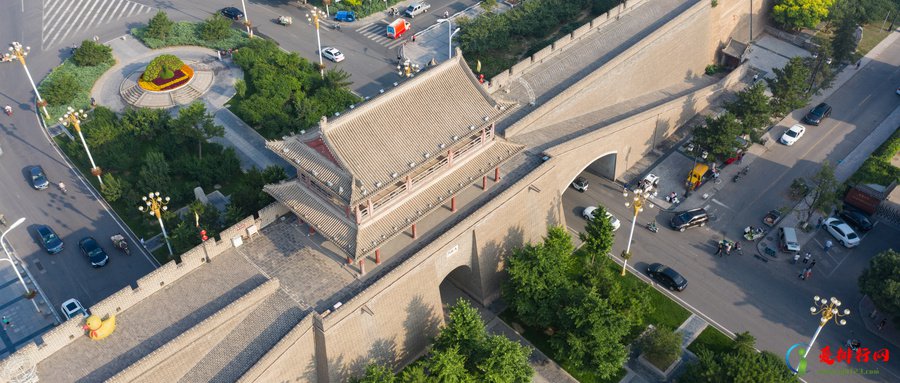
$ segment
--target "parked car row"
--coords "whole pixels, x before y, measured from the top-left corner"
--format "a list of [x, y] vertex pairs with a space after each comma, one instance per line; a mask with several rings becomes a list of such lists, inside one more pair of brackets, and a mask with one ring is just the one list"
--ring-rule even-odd
[[[78, 244], [83, 255], [87, 258], [91, 265], [96, 268], [105, 266], [109, 262], [109, 257], [105, 251], [93, 237], [88, 236], [81, 239]], [[49, 225], [36, 225], [35, 231], [42, 247], [50, 254], [56, 254], [62, 251], [64, 247], [64, 242]]]
[[[826, 103], [820, 103], [809, 111], [802, 119], [803, 123], [815, 126], [818, 126], [823, 120], [831, 115], [832, 107]], [[800, 124], [795, 124], [783, 133], [779, 140], [783, 145], [791, 146], [799, 140], [804, 134], [807, 128]]]

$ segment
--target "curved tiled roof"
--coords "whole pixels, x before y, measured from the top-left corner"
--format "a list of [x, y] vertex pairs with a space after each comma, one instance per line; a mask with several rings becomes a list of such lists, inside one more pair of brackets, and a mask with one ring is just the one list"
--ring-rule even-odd
[[324, 183], [330, 183], [329, 188], [333, 190], [335, 194], [341, 196], [345, 201], [349, 201], [351, 196], [351, 176], [345, 171], [325, 157], [315, 149], [304, 143], [299, 136], [291, 136], [279, 141], [267, 141], [266, 147], [297, 167], [301, 168], [312, 174]]
[[323, 121], [320, 127], [325, 144], [341, 166], [354, 178], [353, 195], [363, 199], [361, 191], [365, 190], [370, 194], [393, 183], [392, 173], [404, 174], [428, 158], [444, 151], [441, 145], [449, 146], [454, 143], [454, 136], [461, 137], [471, 132], [471, 125], [479, 129], [495, 119], [505, 111], [483, 89], [459, 54], [453, 59], [422, 72], [397, 88], [366, 103], [331, 121]]

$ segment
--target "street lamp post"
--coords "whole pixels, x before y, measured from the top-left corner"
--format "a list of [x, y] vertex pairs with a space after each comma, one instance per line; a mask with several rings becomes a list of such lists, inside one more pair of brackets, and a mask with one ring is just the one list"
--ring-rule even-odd
[[419, 71], [420, 67], [418, 64], [412, 63], [408, 58], [405, 62], [397, 66], [398, 71], [398, 75], [402, 77], [404, 76], [408, 78], [414, 76], [414, 73], [417, 73]]
[[241, 0], [242, 6], [242, 10], [244, 14], [244, 22], [243, 22], [246, 28], [249, 38], [253, 39], [253, 33], [251, 27], [251, 23], [249, 19], [249, 15], [244, 0]]
[[5, 54], [6, 59], [9, 60], [14, 58], [19, 60], [23, 67], [37, 97], [38, 103], [47, 119], [51, 118], [46, 109], [46, 103], [42, 98], [26, 65], [25, 58], [28, 54], [30, 50], [30, 47], [23, 47], [21, 43], [13, 41], [9, 50], [10, 53]]
[[313, 14], [306, 14], [308, 22], [313, 23], [315, 28], [316, 32], [318, 51], [319, 63], [320, 75], [324, 80], [324, 69], [325, 67], [323, 62], [322, 49], [319, 28], [319, 19], [325, 14], [319, 9], [314, 7], [312, 13]]
[[842, 326], [846, 324], [846, 320], [838, 318], [850, 315], [850, 309], [845, 309], [841, 312], [839, 309], [842, 303], [837, 298], [833, 297], [827, 299], [816, 296], [814, 298], [814, 306], [810, 307], [810, 313], [813, 315], [821, 315], [820, 322], [803, 356], [804, 360], [807, 357], [823, 327], [830, 321], [833, 320], [837, 324]]
[[[6, 256], [6, 259], [0, 259], [0, 261], [6, 261], [10, 263], [16, 275], [26, 292], [26, 295], [30, 295], [34, 292], [30, 289], [29, 289], [18, 269], [18, 268], [6, 246], [5, 237], [9, 232], [24, 222], [27, 218], [23, 217], [17, 220], [5, 231], [0, 236], [0, 243]], [[36, 303], [32, 298], [31, 300], [37, 312], [42, 312]]]
[[452, 38], [456, 33], [460, 31], [460, 28], [456, 28], [455, 30], [451, 31], [452, 27], [452, 21], [449, 19], [438, 19], [438, 23], [447, 22], [448, 28], [448, 60], [452, 58]]
[[87, 114], [82, 110], [75, 111], [72, 107], [68, 107], [68, 112], [57, 120], [63, 125], [68, 127], [70, 123], [74, 127], [82, 142], [92, 167], [91, 169], [91, 173], [98, 178], [100, 185], [104, 185], [101, 176], [102, 171], [95, 163], [82, 132], [80, 126], [81, 120], [87, 119]]
[[[653, 185], [651, 184], [642, 184], [634, 191], [632, 202], [625, 202], [626, 207], [631, 206], [634, 212], [628, 240], [625, 251], [623, 255], [623, 266], [621, 274], [623, 277], [626, 274], [627, 262], [631, 255], [630, 250], [631, 245], [638, 215], [643, 209], [643, 205], [646, 203], [649, 208], [653, 208], [655, 206], [650, 202], [648, 200], [652, 193]], [[623, 197], [628, 198], [629, 194], [626, 186], [623, 192]]]
[[166, 205], [170, 202], [170, 196], [161, 197], [159, 192], [151, 192], [141, 198], [145, 202], [146, 206], [138, 206], [139, 211], [143, 212], [147, 211], [151, 216], [155, 216], [158, 220], [163, 235], [167, 245], [170, 256], [174, 255], [162, 218], [161, 214], [168, 209]]

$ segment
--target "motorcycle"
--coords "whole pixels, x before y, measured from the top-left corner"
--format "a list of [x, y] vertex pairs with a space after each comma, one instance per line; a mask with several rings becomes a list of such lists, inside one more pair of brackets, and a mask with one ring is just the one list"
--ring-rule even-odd
[[126, 255], [130, 255], [130, 250], [127, 242], [122, 234], [116, 234], [111, 237], [111, 240], [116, 248], [124, 252]]
[[651, 222], [646, 225], [646, 228], [650, 231], [654, 233], [657, 233], [659, 229], [655, 222]]
[[745, 167], [738, 173], [733, 177], [733, 182], [737, 182], [740, 178], [748, 174], [749, 170], [749, 165]]
[[13, 110], [10, 106], [6, 106], [4, 109], [5, 113], [9, 116], [12, 116], [13, 114]]

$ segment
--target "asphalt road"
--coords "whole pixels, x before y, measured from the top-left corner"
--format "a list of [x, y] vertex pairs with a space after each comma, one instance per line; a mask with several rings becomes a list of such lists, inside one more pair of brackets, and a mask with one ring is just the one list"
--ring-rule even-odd
[[[38, 121], [34, 107], [34, 94], [21, 66], [17, 63], [3, 63], [0, 67], [0, 104], [14, 106], [14, 116], [0, 115], [0, 145], [4, 153], [0, 156], [0, 213], [4, 214], [10, 224], [20, 217], [25, 217], [26, 221], [7, 235], [7, 239], [27, 265], [55, 308], [66, 299], [76, 298], [88, 307], [134, 281], [156, 268], [149, 258], [135, 251], [129, 258], [113, 252], [109, 237], [123, 229], [69, 167], [50, 141]], [[47, 50], [40, 49], [42, 32], [41, 24], [42, 16], [41, 2], [15, 2], [15, 6], [0, 15], [0, 40], [7, 44], [14, 40], [33, 47], [27, 59], [32, 74], [38, 82], [53, 67], [60, 63], [62, 52], [75, 41], [89, 37], [96, 32], [86, 30]], [[111, 260], [105, 268], [93, 269], [78, 249], [77, 242], [85, 236], [94, 236], [110, 254]], [[65, 249], [52, 257], [42, 250], [34, 234], [34, 227], [39, 224], [49, 224], [65, 242]], [[69, 193], [64, 194], [56, 186], [42, 191], [32, 189], [26, 172], [32, 165], [41, 165], [52, 183], [65, 182]]]
[[[863, 321], [869, 313], [859, 313], [858, 302], [862, 297], [855, 282], [871, 257], [888, 248], [900, 249], [900, 230], [880, 223], [864, 236], [860, 247], [853, 249], [835, 248], [825, 255], [820, 245], [831, 236], [820, 230], [812, 241], [803, 245], [804, 251], [811, 251], [818, 260], [811, 279], [803, 282], [797, 277], [803, 265], [791, 265], [785, 253], [765, 264], [750, 255], [756, 248], [744, 243], [744, 256], [715, 257], [716, 242], [724, 238], [737, 239], [746, 225], [758, 225], [766, 210], [791, 205], [785, 195], [793, 178], [812, 176], [826, 159], [834, 163], [845, 157], [891, 112], [900, 105], [900, 99], [894, 92], [900, 81], [900, 42], [898, 42], [825, 100], [835, 108], [832, 117], [816, 127], [809, 127], [804, 137], [792, 147], [775, 145], [752, 164], [749, 175], [736, 183], [726, 180], [724, 189], [715, 195], [706, 206], [714, 218], [707, 227], [690, 229], [682, 233], [667, 228], [673, 213], [648, 209], [639, 217], [632, 248], [631, 266], [642, 274], [649, 263], [662, 262], [681, 272], [690, 281], [686, 291], [672, 295], [705, 316], [707, 320], [734, 332], [750, 331], [757, 339], [757, 347], [782, 355], [794, 343], [809, 341], [818, 323], [818, 318], [808, 314], [813, 295], [836, 296], [852, 311], [846, 326], [829, 325], [822, 332], [816, 343], [815, 351], [828, 344], [835, 349], [853, 336], [871, 349], [897, 349], [865, 329]], [[585, 225], [580, 212], [585, 206], [603, 204], [623, 222], [617, 234], [613, 255], [625, 249], [632, 212], [624, 206], [621, 186], [586, 173], [592, 184], [586, 193], [580, 193], [571, 188], [563, 196], [567, 224], [574, 231], [581, 231]], [[853, 363], [850, 367], [878, 369], [881, 375], [806, 375], [805, 380], [818, 382], [879, 381], [900, 381], [900, 363], [893, 359], [889, 363], [869, 364]], [[810, 365], [812, 369], [841, 368], [820, 364], [811, 352]], [[642, 226], [655, 219], [661, 230], [655, 235]], [[790, 125], [805, 113], [805, 109], [794, 112]], [[773, 128], [779, 132], [785, 130], [785, 126]]]

